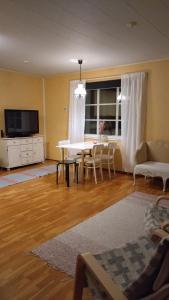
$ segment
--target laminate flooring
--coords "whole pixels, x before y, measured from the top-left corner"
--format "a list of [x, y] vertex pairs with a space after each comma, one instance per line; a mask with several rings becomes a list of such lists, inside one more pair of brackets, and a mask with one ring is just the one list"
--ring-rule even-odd
[[[106, 171], [104, 173], [104, 181], [99, 181], [97, 186], [92, 178], [83, 183], [76, 184], [72, 182], [70, 188], [66, 187], [65, 183], [61, 183], [57, 186], [55, 182], [55, 174], [49, 175], [11, 186], [0, 189], [0, 300], [25, 300], [30, 299], [35, 300], [44, 300], [48, 299], [55, 300], [71, 300], [72, 296], [74, 280], [65, 274], [48, 266], [45, 262], [34, 256], [30, 255], [30, 251], [42, 243], [50, 239], [103, 210], [127, 195], [135, 191], [139, 191], [158, 195], [162, 195], [162, 185], [161, 181], [145, 181], [143, 177], [137, 177], [136, 184], [134, 188], [132, 176], [118, 173], [110, 180]], [[8, 171], [0, 171], [0, 175], [8, 174]], [[84, 299], [90, 299], [87, 291]], [[20, 168], [11, 172], [19, 172]], [[27, 169], [32, 168], [32, 166], [24, 168]], [[45, 164], [51, 163], [50, 161]]]

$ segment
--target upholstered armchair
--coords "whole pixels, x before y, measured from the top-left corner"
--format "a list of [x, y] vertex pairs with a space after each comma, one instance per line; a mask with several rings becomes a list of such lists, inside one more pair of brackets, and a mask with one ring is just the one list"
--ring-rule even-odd
[[109, 299], [120, 300], [142, 300], [164, 300], [169, 299], [169, 236], [162, 239], [159, 244], [155, 244], [149, 237], [144, 236], [139, 238], [136, 241], [128, 243], [122, 247], [113, 249], [98, 255], [94, 255], [87, 253], [79, 255], [77, 261], [74, 294], [73, 300], [82, 300], [83, 288], [87, 286], [91, 292], [92, 299], [97, 300]]

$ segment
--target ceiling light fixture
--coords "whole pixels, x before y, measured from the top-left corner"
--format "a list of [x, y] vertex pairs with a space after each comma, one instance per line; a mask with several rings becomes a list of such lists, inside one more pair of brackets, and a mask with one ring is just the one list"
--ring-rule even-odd
[[129, 28], [133, 28], [137, 26], [139, 24], [135, 21], [131, 21], [129, 22], [125, 25]]
[[80, 98], [82, 98], [86, 96], [86, 90], [83, 83], [81, 79], [81, 66], [83, 61], [81, 60], [83, 59], [79, 59], [78, 62], [78, 63], [80, 66], [80, 80], [78, 84], [78, 86], [75, 90], [74, 93], [75, 97]]
[[78, 59], [74, 58], [72, 58], [71, 57], [70, 62], [74, 63], [78, 63]]

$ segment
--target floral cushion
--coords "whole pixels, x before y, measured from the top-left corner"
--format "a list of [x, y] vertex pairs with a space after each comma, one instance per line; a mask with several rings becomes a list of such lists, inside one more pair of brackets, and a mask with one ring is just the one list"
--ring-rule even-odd
[[[169, 208], [152, 204], [150, 204], [145, 210], [145, 230], [146, 234], [151, 235], [153, 230], [160, 228], [162, 223], [165, 221], [169, 220]], [[169, 234], [169, 227], [168, 225], [165, 229]]]

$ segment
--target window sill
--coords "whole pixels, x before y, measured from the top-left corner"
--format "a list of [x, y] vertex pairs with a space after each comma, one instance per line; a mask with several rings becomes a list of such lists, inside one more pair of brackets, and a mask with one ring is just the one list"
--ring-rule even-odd
[[[99, 140], [100, 136], [95, 134], [86, 134], [85, 133], [84, 138], [87, 139], [94, 140], [92, 139], [96, 140]], [[109, 142], [110, 141], [121, 141], [121, 136], [107, 136], [106, 134], [106, 136]]]

